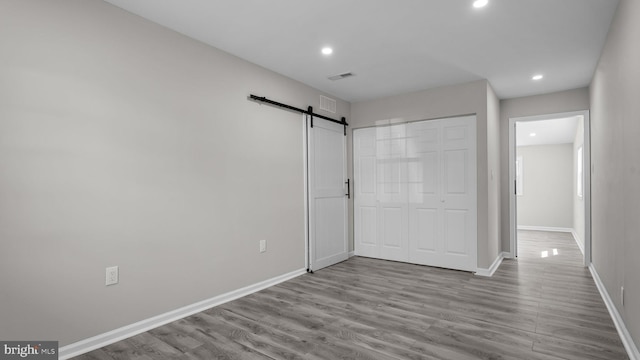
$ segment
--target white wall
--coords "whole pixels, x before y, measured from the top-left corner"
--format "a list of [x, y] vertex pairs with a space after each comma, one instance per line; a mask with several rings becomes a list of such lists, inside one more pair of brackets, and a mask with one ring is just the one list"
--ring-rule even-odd
[[[578, 196], [577, 182], [578, 180], [578, 150], [581, 146], [583, 149], [583, 162], [585, 154], [584, 145], [584, 119], [581, 117], [578, 121], [576, 132], [573, 145], [573, 222], [574, 236], [582, 251], [584, 252], [585, 238], [585, 206], [584, 195], [585, 191], [583, 185], [583, 197]], [[589, 163], [583, 169], [583, 174], [589, 171]]]
[[[493, 231], [500, 228], [499, 207], [500, 200], [497, 188], [499, 165], [497, 147], [499, 114], [497, 106], [498, 101], [486, 79], [480, 81], [405, 94], [374, 100], [355, 103], [351, 105], [351, 128], [358, 128], [398, 122], [404, 122], [473, 114], [477, 115], [477, 137], [478, 223], [478, 267], [487, 268], [499, 254], [500, 240]], [[352, 162], [352, 147], [349, 143], [349, 176], [353, 179]], [[350, 201], [350, 216], [353, 220], [353, 202]], [[353, 244], [353, 229], [351, 229], [351, 244]], [[481, 211], [486, 208], [490, 211]], [[495, 176], [491, 177], [492, 172]]]
[[[0, 258], [0, 340], [55, 339], [64, 345], [304, 267], [304, 214], [302, 126], [301, 115], [246, 100], [251, 92], [304, 108], [318, 105], [320, 92], [149, 22], [99, 0], [0, 1]], [[120, 266], [120, 284], [105, 288], [105, 266]], [[349, 104], [338, 100], [338, 117], [349, 115]], [[268, 252], [259, 254], [258, 239], [268, 240]]]
[[509, 118], [554, 114], [575, 111], [585, 110], [589, 109], [589, 92], [588, 88], [582, 88], [541, 95], [500, 100], [500, 144], [501, 149], [500, 156], [501, 172], [500, 176], [501, 192], [501, 217], [503, 220], [501, 225], [502, 251], [511, 252], [510, 245], [510, 230], [509, 215], [511, 210], [509, 192], [510, 181], [509, 176]]
[[522, 157], [523, 167], [523, 194], [517, 197], [517, 226], [538, 227], [546, 227], [572, 229], [574, 220], [573, 209], [574, 178], [573, 173], [573, 144], [557, 144], [555, 145], [538, 145], [517, 147], [517, 156]]
[[[640, 282], [638, 276], [640, 269], [638, 258], [640, 251], [640, 120], [640, 46], [640, 0], [621, 0], [607, 37], [606, 43], [590, 87], [591, 107], [591, 141], [593, 170], [592, 175], [592, 261], [634, 340], [636, 345], [640, 347]], [[623, 285], [625, 289], [625, 301], [623, 306], [620, 291]]]

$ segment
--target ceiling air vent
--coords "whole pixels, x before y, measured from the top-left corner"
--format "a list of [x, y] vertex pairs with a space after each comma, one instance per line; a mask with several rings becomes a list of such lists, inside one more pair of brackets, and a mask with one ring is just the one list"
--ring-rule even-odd
[[333, 80], [333, 81], [343, 79], [349, 77], [354, 76], [354, 74], [350, 72], [344, 72], [346, 73], [336, 74], [338, 75], [329, 76], [328, 79]]
[[320, 110], [323, 110], [332, 113], [336, 113], [336, 100], [331, 98], [320, 95]]

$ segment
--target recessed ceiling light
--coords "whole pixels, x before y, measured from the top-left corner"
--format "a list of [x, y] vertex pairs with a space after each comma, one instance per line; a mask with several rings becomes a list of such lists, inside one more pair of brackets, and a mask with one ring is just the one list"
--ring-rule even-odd
[[543, 77], [543, 75], [539, 74], [535, 75], [532, 78], [532, 80], [541, 80]]
[[477, 8], [481, 8], [487, 5], [488, 4], [488, 0], [477, 0], [473, 2], [473, 7]]
[[531, 137], [535, 137], [536, 135], [536, 133], [531, 133], [529, 134]]
[[322, 47], [321, 53], [325, 55], [329, 55], [333, 53], [333, 49], [330, 47], [324, 47], [323, 49]]

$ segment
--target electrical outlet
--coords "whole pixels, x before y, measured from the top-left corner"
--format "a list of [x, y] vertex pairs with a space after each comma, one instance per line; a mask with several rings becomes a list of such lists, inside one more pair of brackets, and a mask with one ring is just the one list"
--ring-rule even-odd
[[620, 295], [621, 299], [621, 303], [623, 307], [624, 305], [624, 288], [622, 285]]
[[107, 267], [106, 270], [106, 286], [117, 284], [119, 281], [118, 270], [118, 266], [115, 266], [111, 267]]
[[259, 245], [260, 243], [260, 252], [262, 253], [266, 252], [266, 240], [260, 240]]

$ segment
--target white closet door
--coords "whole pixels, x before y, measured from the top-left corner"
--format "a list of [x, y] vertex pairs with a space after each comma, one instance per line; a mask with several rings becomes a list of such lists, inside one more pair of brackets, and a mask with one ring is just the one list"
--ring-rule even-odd
[[347, 229], [346, 148], [346, 139], [343, 126], [338, 124], [320, 119], [313, 118], [313, 128], [308, 121], [308, 163], [309, 201], [309, 268], [314, 271], [348, 259]]
[[356, 228], [354, 230], [354, 255], [378, 258], [380, 257], [380, 248], [378, 244], [378, 234], [377, 229], [378, 225], [377, 192], [378, 185], [377, 174], [377, 149], [376, 128], [354, 129], [353, 136], [354, 176], [354, 223]]
[[406, 128], [405, 124], [388, 126], [376, 128], [377, 148], [377, 204], [378, 222], [377, 226], [378, 242], [380, 250], [380, 258], [398, 261], [408, 261], [408, 226], [407, 169], [405, 161], [406, 157]]
[[355, 251], [356, 255], [471, 271], [475, 271], [477, 266], [476, 141], [476, 116], [464, 117], [411, 123], [375, 128], [354, 130], [354, 189]]
[[475, 116], [414, 123], [408, 125], [410, 149], [409, 155], [410, 181], [410, 210], [409, 262], [470, 271], [475, 271], [477, 266], [476, 153], [476, 145]]
[[442, 185], [441, 166], [441, 159], [442, 153], [440, 144], [441, 134], [441, 127], [439, 121], [426, 121], [408, 124], [408, 153], [409, 217], [409, 246], [408, 257], [410, 262], [422, 264], [437, 264], [442, 267], [439, 257], [443, 252], [444, 247], [442, 221], [442, 205], [440, 191]]
[[443, 237], [445, 245], [443, 255], [448, 267], [464, 270], [477, 271], [477, 182], [476, 159], [476, 119], [474, 115], [469, 117], [452, 119], [443, 122], [442, 131], [443, 138], [442, 142], [443, 156], [442, 167], [443, 185], [442, 190], [443, 218]]
[[354, 239], [355, 255], [399, 261], [408, 261], [408, 218], [406, 152], [406, 125], [400, 124], [386, 127], [358, 129], [353, 131], [354, 145]]

